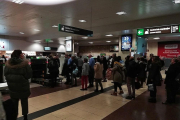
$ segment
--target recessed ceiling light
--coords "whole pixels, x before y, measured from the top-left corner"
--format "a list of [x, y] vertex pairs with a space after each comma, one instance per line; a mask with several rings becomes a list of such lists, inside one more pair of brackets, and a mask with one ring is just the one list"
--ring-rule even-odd
[[86, 22], [86, 20], [79, 20], [79, 22]]
[[81, 37], [84, 39], [88, 39], [88, 37]]
[[110, 36], [114, 36], [111, 34], [107, 34], [109, 35], [105, 35], [109, 37]]
[[23, 34], [24, 34], [26, 33], [20, 32], [18, 33]]
[[152, 39], [161, 39], [158, 37], [154, 38]]
[[174, 0], [175, 4], [180, 3], [180, 0]]
[[35, 29], [33, 30], [35, 31], [39, 31], [41, 30]]
[[123, 11], [115, 13], [118, 15], [122, 15], [127, 14], [126, 12]]
[[105, 41], [109, 43], [110, 42], [112, 41]]
[[93, 44], [93, 42], [88, 42], [91, 44]]
[[57, 25], [53, 25], [52, 27], [59, 27]]
[[24, 0], [12, 0], [12, 2], [19, 4], [25, 3], [24, 2]]
[[74, 1], [75, 0], [8, 0], [11, 1], [24, 1], [24, 3], [36, 5], [52, 5], [61, 4]]

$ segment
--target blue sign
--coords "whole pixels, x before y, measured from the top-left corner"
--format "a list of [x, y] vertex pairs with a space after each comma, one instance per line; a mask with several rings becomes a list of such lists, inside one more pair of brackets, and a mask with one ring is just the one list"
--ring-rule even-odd
[[121, 51], [129, 51], [132, 46], [132, 35], [122, 35], [121, 38]]

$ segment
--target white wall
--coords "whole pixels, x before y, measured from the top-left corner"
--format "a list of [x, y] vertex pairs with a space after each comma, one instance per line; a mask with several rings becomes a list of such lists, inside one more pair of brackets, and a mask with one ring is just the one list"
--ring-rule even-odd
[[149, 52], [147, 52], [147, 57], [148, 59], [151, 53], [155, 55], [156, 57], [158, 53], [158, 42], [156, 41], [148, 41], [147, 46], [147, 50], [148, 48]]
[[[11, 50], [20, 49], [24, 51], [44, 51], [44, 47], [48, 45], [44, 44], [36, 43], [33, 43], [21, 40], [7, 40], [3, 39], [3, 40], [6, 44], [5, 49], [0, 49], [1, 50]], [[65, 52], [65, 47], [64, 45], [54, 44], [49, 44], [50, 47], [56, 47], [58, 48], [57, 52]]]

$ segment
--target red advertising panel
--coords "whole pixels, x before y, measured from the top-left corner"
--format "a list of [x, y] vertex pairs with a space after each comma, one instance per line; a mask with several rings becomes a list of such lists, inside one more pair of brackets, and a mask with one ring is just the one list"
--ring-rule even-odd
[[159, 42], [158, 45], [158, 56], [160, 57], [171, 58], [180, 56], [180, 42]]

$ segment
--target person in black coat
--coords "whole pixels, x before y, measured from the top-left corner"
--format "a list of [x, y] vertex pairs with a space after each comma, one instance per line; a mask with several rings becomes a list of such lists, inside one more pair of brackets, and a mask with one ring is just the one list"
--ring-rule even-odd
[[166, 86], [167, 100], [164, 102], [162, 103], [165, 104], [175, 103], [175, 99], [178, 86], [178, 84], [175, 80], [179, 73], [179, 71], [178, 60], [175, 58], [173, 58], [171, 62], [171, 64], [169, 68], [168, 67], [168, 71], [164, 72], [166, 73], [166, 77], [165, 82]]
[[149, 84], [153, 84], [153, 86], [154, 90], [152, 91], [150, 91], [150, 95], [149, 102], [155, 103], [156, 101], [156, 97], [157, 89], [156, 89], [158, 78], [159, 80], [159, 73], [161, 66], [159, 63], [159, 60], [157, 56], [152, 58], [152, 63], [149, 69], [149, 74], [148, 78], [147, 85]]
[[[135, 99], [135, 77], [137, 77], [137, 74], [138, 64], [135, 62], [133, 57], [130, 57], [129, 64], [127, 70], [127, 83], [128, 93], [129, 95], [125, 98], [128, 99]], [[131, 88], [132, 87], [133, 92], [131, 95]]]
[[150, 59], [148, 61], [147, 66], [147, 70], [148, 72], [152, 64], [152, 60], [154, 55], [152, 54], [150, 54]]
[[137, 76], [139, 83], [140, 81], [141, 87], [142, 89], [143, 85], [143, 82], [145, 82], [146, 76], [146, 64], [143, 57], [139, 59], [141, 60], [140, 61], [138, 67], [138, 76]]
[[103, 78], [104, 78], [103, 82], [107, 82], [106, 77], [106, 72], [108, 68], [108, 66], [107, 62], [106, 57], [103, 57]]

